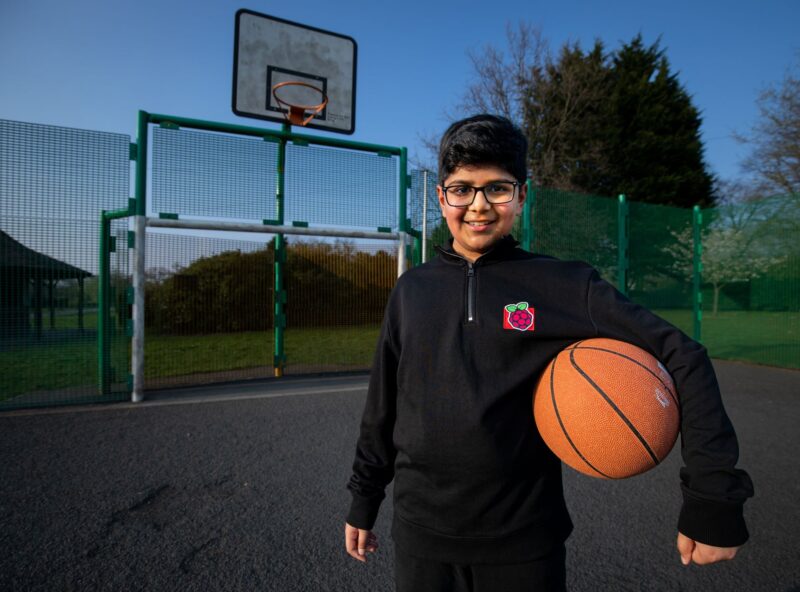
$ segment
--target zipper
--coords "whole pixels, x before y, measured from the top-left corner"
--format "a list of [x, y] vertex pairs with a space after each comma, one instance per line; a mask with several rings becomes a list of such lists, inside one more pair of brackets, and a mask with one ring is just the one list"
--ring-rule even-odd
[[467, 304], [466, 308], [467, 312], [467, 323], [475, 323], [475, 270], [472, 262], [468, 262], [467, 279]]

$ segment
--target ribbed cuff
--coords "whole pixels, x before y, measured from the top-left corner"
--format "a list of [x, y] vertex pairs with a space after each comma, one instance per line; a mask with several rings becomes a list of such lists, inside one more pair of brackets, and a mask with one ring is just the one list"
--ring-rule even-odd
[[750, 538], [743, 516], [743, 505], [739, 503], [727, 502], [712, 502], [691, 497], [684, 492], [684, 500], [678, 523], [678, 530], [691, 539], [709, 545], [720, 547], [735, 547], [743, 544]]
[[365, 530], [371, 530], [375, 524], [383, 496], [379, 498], [366, 498], [353, 494], [351, 505], [346, 520], [347, 523], [357, 528]]

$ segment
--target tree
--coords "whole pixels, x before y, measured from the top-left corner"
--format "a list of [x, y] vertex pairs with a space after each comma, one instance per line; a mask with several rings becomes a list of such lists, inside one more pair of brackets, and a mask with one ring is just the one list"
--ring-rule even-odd
[[624, 193], [632, 200], [681, 206], [710, 205], [714, 202], [713, 178], [707, 170], [700, 133], [701, 118], [689, 95], [672, 72], [665, 52], [657, 42], [647, 48], [639, 36], [609, 55], [599, 40], [586, 52], [576, 43], [565, 43], [554, 60], [538, 31], [525, 24], [507, 31], [508, 55], [491, 46], [471, 58], [476, 77], [468, 87], [460, 108], [461, 112], [492, 111], [509, 116], [526, 130], [529, 140], [532, 177], [537, 186], [611, 196]]
[[540, 186], [568, 191], [582, 191], [592, 193], [607, 193], [613, 189], [605, 182], [612, 170], [607, 140], [609, 73], [602, 44], [598, 40], [590, 52], [584, 53], [577, 44], [563, 46], [557, 62], [550, 61], [542, 67], [533, 69], [530, 73], [524, 111], [524, 124], [529, 140], [530, 165], [535, 183]]
[[646, 48], [640, 34], [629, 43], [624, 45], [611, 56], [610, 74], [611, 80], [607, 132], [612, 170], [607, 181], [614, 193], [623, 193], [632, 200], [685, 207], [696, 205], [707, 207], [714, 203], [714, 177], [707, 171], [700, 132], [701, 118], [689, 95], [672, 72], [664, 50], [660, 49], [658, 41]]
[[[748, 282], [764, 274], [773, 268], [783, 263], [786, 258], [780, 245], [763, 239], [770, 233], [770, 218], [763, 215], [763, 210], [757, 202], [721, 208], [714, 212], [716, 216], [701, 233], [702, 255], [702, 280], [713, 287], [712, 315], [716, 315], [719, 308], [719, 299], [722, 289], [727, 285], [738, 282]], [[672, 271], [688, 279], [693, 275], [693, 230], [690, 225], [679, 231], [671, 231], [675, 241], [663, 247], [663, 252], [672, 258]]]
[[770, 190], [800, 195], [800, 75], [788, 73], [780, 85], [769, 87], [760, 94], [757, 100], [759, 119], [748, 135], [736, 134], [738, 140], [751, 146], [752, 153], [743, 163], [744, 170], [755, 175]]

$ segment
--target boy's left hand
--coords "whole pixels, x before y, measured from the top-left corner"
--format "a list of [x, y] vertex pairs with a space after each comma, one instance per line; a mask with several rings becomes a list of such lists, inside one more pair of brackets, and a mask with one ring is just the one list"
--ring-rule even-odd
[[738, 551], [739, 547], [716, 547], [698, 542], [686, 536], [679, 532], [677, 539], [677, 547], [681, 556], [681, 560], [684, 565], [688, 565], [693, 562], [698, 565], [704, 565], [727, 560], [733, 559]]

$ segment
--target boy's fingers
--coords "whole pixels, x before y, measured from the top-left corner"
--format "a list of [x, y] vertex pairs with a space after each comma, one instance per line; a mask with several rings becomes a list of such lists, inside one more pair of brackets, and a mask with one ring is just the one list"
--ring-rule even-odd
[[695, 541], [679, 532], [677, 539], [677, 548], [680, 554], [683, 565], [688, 565], [691, 561], [694, 549], [695, 549]]
[[360, 531], [346, 523], [345, 533], [346, 547], [347, 553], [352, 557], [357, 560], [364, 562], [365, 558], [359, 555], [358, 550], [358, 544]]
[[371, 533], [365, 530], [358, 530], [358, 540], [357, 549], [358, 555], [363, 557], [365, 554]]

